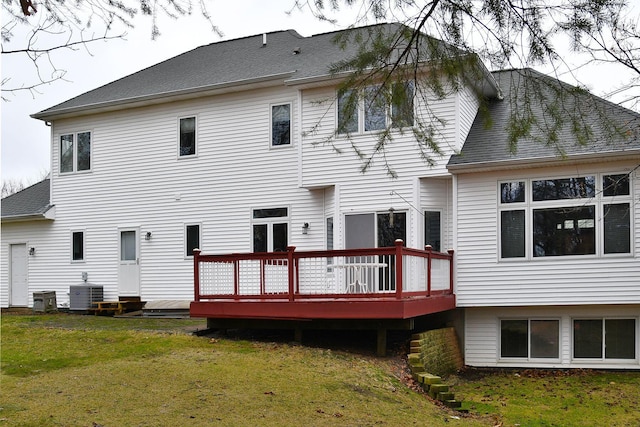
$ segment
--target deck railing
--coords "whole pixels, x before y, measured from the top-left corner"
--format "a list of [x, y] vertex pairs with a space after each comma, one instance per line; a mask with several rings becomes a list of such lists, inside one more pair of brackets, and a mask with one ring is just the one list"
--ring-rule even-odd
[[282, 299], [295, 300], [317, 298], [402, 298], [453, 293], [453, 250], [443, 253], [434, 251], [428, 246], [423, 250], [403, 247], [403, 240], [397, 240], [394, 247], [319, 251], [295, 251], [295, 247], [288, 247], [286, 252], [213, 255], [202, 254], [198, 249], [194, 250], [194, 285], [195, 301], [218, 299]]

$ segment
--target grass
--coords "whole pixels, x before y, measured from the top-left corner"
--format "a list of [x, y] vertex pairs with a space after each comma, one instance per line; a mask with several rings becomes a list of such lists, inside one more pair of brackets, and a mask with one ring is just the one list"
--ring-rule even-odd
[[248, 425], [271, 426], [362, 426], [459, 425], [472, 426], [491, 425], [484, 419], [460, 418], [453, 412], [435, 405], [423, 395], [416, 393], [402, 383], [391, 359], [284, 343], [199, 337], [182, 332], [175, 322], [183, 322], [192, 329], [204, 325], [186, 321], [163, 321], [159, 319], [118, 319], [57, 314], [34, 316], [2, 316], [2, 386], [0, 390], [0, 426], [243, 426]]
[[458, 398], [463, 399], [470, 412], [467, 416], [443, 408], [409, 387], [399, 357], [377, 358], [365, 350], [350, 352], [334, 348], [306, 347], [287, 343], [281, 336], [276, 341], [201, 337], [188, 333], [205, 327], [204, 321], [141, 318], [119, 319], [105, 317], [53, 314], [49, 315], [3, 315], [1, 329], [0, 426], [247, 426], [379, 426], [640, 426], [640, 372], [554, 371], [516, 370], [506, 371], [471, 370], [461, 376], [447, 378]]
[[500, 419], [505, 420], [504, 425], [537, 426], [581, 426], [636, 427], [640, 426], [640, 372], [624, 372], [577, 370], [555, 371], [527, 370], [506, 370], [502, 371], [474, 371], [461, 378], [449, 378], [450, 382], [455, 383], [456, 396], [466, 401], [472, 413], [498, 415]]

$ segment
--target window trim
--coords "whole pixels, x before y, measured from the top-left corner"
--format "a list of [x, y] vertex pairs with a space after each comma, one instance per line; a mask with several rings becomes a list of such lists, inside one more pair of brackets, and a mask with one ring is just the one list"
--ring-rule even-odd
[[[637, 363], [640, 359], [640, 340], [638, 336], [638, 333], [640, 325], [640, 319], [636, 316], [573, 316], [570, 320], [570, 346], [571, 350], [570, 355], [572, 362], [593, 363]], [[635, 328], [634, 343], [635, 359], [608, 358], [606, 356], [606, 333], [607, 335], [606, 324], [606, 320], [633, 320]], [[601, 357], [599, 358], [575, 357], [575, 331], [574, 322], [577, 320], [597, 320], [601, 321], [602, 327]]]
[[[70, 262], [73, 264], [81, 264], [86, 262], [86, 229], [71, 229], [70, 232]], [[82, 259], [74, 259], [74, 234], [82, 232]]]
[[[497, 323], [497, 330], [498, 330], [496, 347], [497, 349], [497, 360], [500, 362], [515, 362], [526, 361], [530, 362], [555, 364], [561, 362], [563, 345], [562, 338], [562, 318], [560, 317], [547, 316], [539, 317], [529, 317], [509, 316], [507, 317], [499, 317]], [[557, 341], [558, 352], [557, 357], [551, 357], [547, 358], [543, 357], [532, 357], [532, 347], [531, 322], [534, 321], [556, 321], [558, 324], [558, 343]], [[502, 321], [506, 321], [512, 320], [527, 321], [527, 357], [516, 357], [502, 356]]]
[[[197, 114], [192, 114], [188, 115], [182, 115], [177, 118], [177, 159], [179, 160], [197, 158], [199, 153], [198, 146], [199, 133], [198, 130], [199, 119]], [[190, 119], [193, 118], [195, 122], [194, 125], [194, 153], [182, 155], [181, 152], [181, 121], [185, 119]]]
[[[281, 149], [290, 147], [294, 147], [293, 130], [294, 125], [293, 118], [294, 114], [293, 101], [288, 101], [284, 102], [274, 103], [269, 104], [269, 149]], [[284, 144], [274, 145], [273, 134], [273, 111], [274, 107], [282, 106], [287, 105], [289, 106], [289, 144]]]
[[[606, 171], [590, 172], [572, 175], [571, 174], [544, 176], [531, 176], [524, 178], [519, 177], [497, 181], [496, 214], [496, 231], [497, 258], [498, 262], [541, 262], [555, 260], [582, 259], [633, 257], [634, 253], [633, 237], [634, 223], [633, 201], [634, 189], [633, 177], [625, 171]], [[595, 254], [586, 254], [547, 256], [533, 256], [533, 223], [534, 211], [541, 209], [546, 209], [574, 207], [586, 207], [594, 205], [595, 209], [594, 243], [595, 247]], [[537, 201], [533, 201], [533, 181], [588, 177], [589, 175], [595, 177], [595, 195], [591, 197]], [[604, 218], [604, 209], [606, 205], [619, 204], [628, 203], [630, 211], [629, 218], [630, 231], [629, 236], [630, 251], [625, 253], [605, 253]], [[525, 246], [524, 257], [502, 257], [502, 213], [507, 211], [524, 211], [524, 242]], [[628, 175], [629, 183], [629, 195], [605, 196], [602, 188], [604, 177], [612, 175]], [[514, 182], [524, 182], [525, 196], [523, 201], [503, 203], [501, 197], [501, 185]]]
[[[68, 132], [63, 132], [58, 135], [58, 175], [67, 175], [89, 173], [93, 171], [93, 130], [80, 130], [82, 131]], [[78, 155], [79, 135], [89, 133], [89, 168], [80, 170], [78, 168]], [[70, 135], [72, 136], [72, 169], [69, 171], [62, 171], [61, 165], [62, 159], [62, 138]]]
[[202, 223], [198, 222], [183, 223], [183, 251], [184, 259], [193, 259], [193, 253], [189, 254], [187, 253], [188, 243], [188, 238], [187, 227], [198, 226], [198, 249], [202, 250]]

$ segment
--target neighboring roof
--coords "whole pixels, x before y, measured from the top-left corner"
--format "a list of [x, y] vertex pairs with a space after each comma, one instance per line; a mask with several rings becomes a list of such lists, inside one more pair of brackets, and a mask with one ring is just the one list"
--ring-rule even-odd
[[53, 219], [54, 216], [53, 207], [50, 203], [50, 180], [46, 179], [42, 181], [11, 195], [6, 197], [1, 200], [1, 217], [3, 222], [34, 219]]
[[[330, 66], [340, 61], [348, 60], [356, 54], [358, 47], [357, 42], [347, 43], [343, 48], [333, 41], [343, 31], [369, 31], [373, 29], [396, 33], [405, 27], [400, 24], [380, 24], [372, 26], [315, 35], [310, 37], [304, 37], [292, 30], [274, 32], [205, 45], [182, 54], [32, 115], [36, 119], [49, 120], [76, 115], [151, 104], [233, 90], [264, 86], [270, 82], [280, 84], [301, 84], [330, 78]], [[495, 91], [495, 84], [490, 83], [487, 88]]]
[[[448, 169], [453, 172], [482, 169], [498, 169], [573, 159], [627, 155], [640, 155], [640, 114], [605, 100], [587, 92], [576, 92], [574, 87], [531, 69], [518, 69], [494, 72], [494, 77], [502, 92], [503, 99], [489, 101], [488, 116], [492, 125], [487, 127], [483, 115], [477, 115], [460, 153], [449, 158]], [[509, 151], [509, 117], [512, 111], [521, 115], [529, 108], [535, 120], [531, 129], [531, 136], [519, 138], [514, 154]], [[552, 117], [552, 108], [559, 108], [567, 120], [557, 131], [557, 145], [546, 140], [547, 131], [555, 126]], [[593, 135], [584, 143], [578, 143], [577, 134], [572, 130], [571, 113], [580, 119], [578, 125], [588, 125]]]

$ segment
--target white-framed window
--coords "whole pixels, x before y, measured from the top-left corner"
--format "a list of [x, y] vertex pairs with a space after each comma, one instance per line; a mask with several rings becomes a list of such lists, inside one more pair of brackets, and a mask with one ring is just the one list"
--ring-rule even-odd
[[253, 252], [282, 252], [287, 250], [289, 238], [289, 207], [278, 207], [276, 208], [252, 209], [252, 248]]
[[529, 259], [570, 256], [604, 256], [631, 254], [632, 203], [631, 180], [627, 173], [600, 173], [580, 176], [504, 181], [498, 183], [498, 221], [500, 258], [504, 260], [511, 259]]
[[84, 230], [72, 230], [71, 233], [71, 262], [74, 263], [85, 262], [85, 234]]
[[86, 131], [82, 132], [65, 134], [60, 136], [59, 152], [60, 154], [59, 171], [61, 174], [87, 171], [91, 170], [91, 131]]
[[201, 224], [197, 223], [191, 224], [185, 224], [184, 233], [185, 257], [193, 257], [193, 250], [197, 248], [201, 250]]
[[178, 129], [179, 133], [178, 144], [178, 154], [180, 158], [192, 156], [196, 156], [197, 152], [197, 120], [195, 116], [190, 116], [186, 117], [178, 118]]
[[551, 359], [556, 360], [560, 358], [560, 320], [551, 318], [549, 319], [527, 318], [511, 318], [509, 319], [500, 319], [500, 358], [503, 359], [515, 358], [520, 359]]
[[282, 104], [271, 105], [270, 121], [271, 139], [270, 146], [272, 147], [290, 146], [292, 141], [292, 127], [291, 125], [292, 103], [284, 103]]
[[637, 326], [638, 318], [576, 318], [572, 320], [573, 346], [573, 359], [601, 360], [634, 360], [638, 358]]
[[388, 127], [393, 128], [402, 128], [414, 126], [414, 108], [415, 86], [413, 81], [401, 83], [392, 83], [389, 93], [383, 93], [381, 86], [377, 85], [368, 86], [358, 93], [353, 90], [347, 90], [337, 94], [337, 124], [338, 134], [347, 134], [360, 133], [384, 130]]

